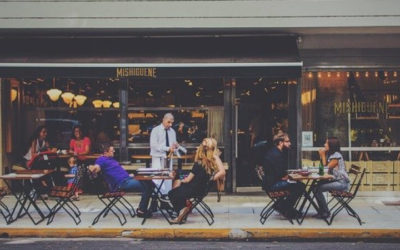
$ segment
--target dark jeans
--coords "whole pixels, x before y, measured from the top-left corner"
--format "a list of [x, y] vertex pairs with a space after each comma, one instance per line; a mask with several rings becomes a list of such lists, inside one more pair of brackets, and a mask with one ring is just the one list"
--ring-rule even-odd
[[321, 214], [325, 214], [329, 213], [329, 208], [328, 208], [326, 200], [323, 193], [327, 191], [346, 191], [349, 189], [350, 183], [343, 179], [342, 180], [332, 181], [320, 181], [317, 186], [313, 191], [317, 200], [320, 211], [317, 211]]
[[139, 209], [144, 212], [146, 212], [151, 195], [153, 187], [154, 184], [150, 181], [139, 181], [130, 177], [128, 178], [127, 178], [121, 183], [119, 188], [123, 191], [130, 192], [140, 192], [142, 193], [141, 198], [139, 205]]
[[269, 188], [269, 191], [289, 191], [289, 196], [276, 205], [285, 211], [289, 211], [293, 209], [295, 204], [304, 192], [305, 188], [305, 184], [300, 182], [292, 183], [287, 182], [287, 181], [282, 180], [277, 182]]

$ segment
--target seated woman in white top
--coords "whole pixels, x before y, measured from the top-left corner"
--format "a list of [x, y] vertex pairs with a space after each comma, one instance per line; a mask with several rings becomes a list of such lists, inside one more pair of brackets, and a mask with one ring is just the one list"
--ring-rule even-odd
[[30, 140], [30, 142], [29, 147], [27, 152], [23, 157], [26, 162], [26, 167], [30, 168], [32, 163], [32, 162], [39, 153], [44, 151], [48, 151], [56, 152], [56, 149], [51, 149], [50, 150], [48, 141], [46, 140], [47, 136], [47, 127], [45, 126], [39, 126], [35, 131]]
[[326, 141], [323, 148], [319, 150], [320, 157], [323, 165], [328, 167], [328, 172], [334, 176], [333, 180], [324, 181], [320, 181], [314, 191], [316, 199], [318, 203], [319, 209], [317, 217], [324, 219], [329, 218], [330, 214], [323, 192], [330, 191], [347, 191], [350, 185], [350, 181], [348, 176], [346, 170], [343, 157], [340, 151], [340, 143], [337, 137], [329, 137]]

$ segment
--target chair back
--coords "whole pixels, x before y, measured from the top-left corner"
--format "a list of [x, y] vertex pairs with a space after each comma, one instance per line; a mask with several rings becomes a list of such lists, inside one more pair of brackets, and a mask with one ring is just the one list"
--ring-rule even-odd
[[364, 176], [366, 171], [366, 168], [364, 168], [359, 176], [357, 183], [354, 190], [351, 191], [353, 191], [352, 194], [353, 192], [353, 197], [355, 197], [358, 191]]
[[349, 192], [353, 193], [357, 185], [358, 181], [360, 177], [361, 171], [361, 167], [360, 167], [356, 165], [352, 164], [348, 172], [349, 176], [349, 177], [353, 177], [353, 179], [350, 185], [350, 189]]
[[77, 167], [78, 169], [76, 175], [75, 175], [73, 183], [72, 188], [70, 191], [70, 192], [73, 196], [77, 190], [81, 187], [83, 179], [84, 179], [87, 174], [87, 166], [83, 165], [78, 165]]

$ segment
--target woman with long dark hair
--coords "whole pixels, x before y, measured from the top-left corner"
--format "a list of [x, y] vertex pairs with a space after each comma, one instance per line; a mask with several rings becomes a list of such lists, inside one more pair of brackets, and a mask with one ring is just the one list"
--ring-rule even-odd
[[49, 150], [49, 144], [47, 140], [47, 127], [43, 125], [38, 127], [37, 127], [34, 133], [31, 137], [29, 141], [29, 148], [27, 149], [27, 153], [25, 154], [23, 158], [24, 158], [26, 162], [30, 162], [33, 159], [41, 152]]
[[324, 219], [329, 218], [330, 214], [323, 192], [330, 191], [347, 191], [350, 185], [350, 181], [346, 171], [344, 160], [342, 155], [340, 151], [340, 143], [337, 137], [329, 137], [326, 141], [323, 148], [319, 150], [319, 154], [323, 165], [328, 167], [328, 172], [334, 176], [334, 179], [329, 181], [320, 181], [315, 190], [314, 191], [319, 207], [319, 209], [317, 217]]
[[70, 141], [70, 153], [77, 155], [84, 155], [89, 153], [90, 152], [91, 142], [89, 138], [83, 135], [82, 128], [78, 125], [79, 126], [74, 126], [73, 131], [72, 137]]

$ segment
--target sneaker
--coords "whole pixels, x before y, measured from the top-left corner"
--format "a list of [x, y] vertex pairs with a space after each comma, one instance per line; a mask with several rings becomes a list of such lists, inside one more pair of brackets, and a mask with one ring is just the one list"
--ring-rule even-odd
[[169, 203], [170, 201], [169, 197], [167, 196], [169, 195], [162, 195], [160, 198], [161, 201], [164, 202]]

